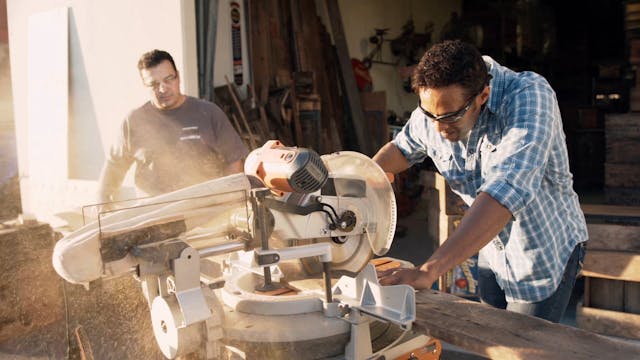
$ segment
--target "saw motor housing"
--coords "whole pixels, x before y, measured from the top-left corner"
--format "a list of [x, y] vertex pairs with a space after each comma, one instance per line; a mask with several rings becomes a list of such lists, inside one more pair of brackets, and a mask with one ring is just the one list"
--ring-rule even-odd
[[328, 172], [319, 155], [311, 149], [292, 147], [286, 147], [277, 140], [270, 140], [260, 148], [251, 152], [245, 162], [245, 175], [253, 176], [260, 180], [264, 185], [280, 195], [287, 193], [311, 193], [321, 189], [328, 177]]

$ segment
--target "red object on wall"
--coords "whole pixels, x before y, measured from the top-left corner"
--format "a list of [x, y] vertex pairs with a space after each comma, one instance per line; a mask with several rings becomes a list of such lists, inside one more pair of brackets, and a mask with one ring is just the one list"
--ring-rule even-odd
[[369, 71], [365, 65], [359, 59], [352, 58], [351, 61], [352, 66], [358, 89], [362, 92], [367, 92], [372, 91], [373, 86], [372, 83], [372, 79], [370, 75]]

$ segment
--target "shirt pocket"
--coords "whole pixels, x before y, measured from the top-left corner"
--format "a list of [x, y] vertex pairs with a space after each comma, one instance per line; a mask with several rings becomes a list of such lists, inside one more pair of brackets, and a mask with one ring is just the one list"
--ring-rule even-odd
[[429, 156], [433, 159], [434, 163], [451, 188], [464, 193], [468, 193], [468, 189], [467, 189], [471, 174], [466, 172], [464, 168], [463, 169], [464, 164], [460, 164], [454, 160], [454, 156], [452, 152], [439, 149], [429, 149]]
[[440, 172], [444, 173], [450, 170], [452, 166], [452, 160], [453, 156], [451, 152], [444, 151], [439, 149], [429, 148], [428, 147], [427, 152], [428, 156], [432, 159], [435, 165]]
[[492, 169], [497, 165], [499, 160], [497, 155], [498, 149], [498, 145], [496, 145], [496, 142], [485, 138], [481, 144], [479, 153], [481, 158], [479, 159], [482, 177], [486, 179], [493, 172]]

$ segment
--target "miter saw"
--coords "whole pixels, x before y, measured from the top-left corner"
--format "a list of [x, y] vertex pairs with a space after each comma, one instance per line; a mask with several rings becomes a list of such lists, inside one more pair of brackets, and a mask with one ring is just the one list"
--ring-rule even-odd
[[[410, 332], [415, 316], [415, 290], [407, 285], [379, 286], [371, 257], [384, 255], [392, 243], [396, 222], [395, 198], [386, 174], [370, 158], [355, 152], [341, 152], [320, 156], [310, 149], [286, 147], [274, 140], [253, 151], [245, 161], [245, 174], [236, 174], [137, 202], [135, 206], [109, 212], [60, 240], [54, 250], [53, 263], [57, 272], [69, 282], [88, 285], [96, 279], [132, 273], [140, 280], [143, 294], [149, 303], [154, 334], [162, 353], [170, 359], [193, 353], [204, 359], [239, 358], [438, 359], [441, 349], [438, 340]], [[374, 261], [385, 266], [412, 266], [403, 261], [380, 258]]]

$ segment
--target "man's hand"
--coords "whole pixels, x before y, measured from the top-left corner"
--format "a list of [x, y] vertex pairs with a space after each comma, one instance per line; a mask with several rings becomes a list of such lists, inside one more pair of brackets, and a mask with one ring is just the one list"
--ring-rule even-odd
[[396, 268], [383, 271], [378, 273], [379, 283], [382, 285], [407, 284], [418, 290], [431, 288], [432, 284], [436, 281], [437, 277], [433, 272], [423, 271], [417, 268]]

